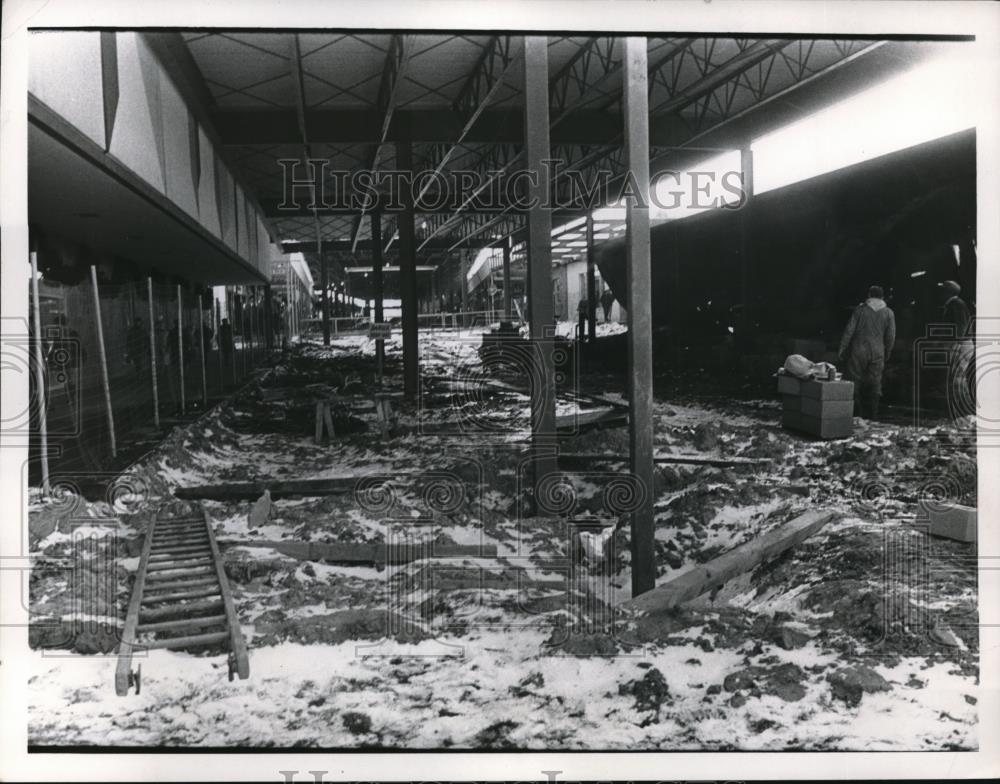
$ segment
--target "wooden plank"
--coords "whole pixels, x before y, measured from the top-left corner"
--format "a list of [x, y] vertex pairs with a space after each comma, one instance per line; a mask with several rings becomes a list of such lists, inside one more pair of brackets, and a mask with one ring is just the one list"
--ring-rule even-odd
[[183, 601], [204, 598], [214, 596], [218, 594], [217, 581], [212, 577], [211, 584], [207, 584], [201, 587], [155, 595], [145, 595], [143, 601], [144, 606], [158, 603]]
[[201, 567], [211, 563], [211, 556], [206, 556], [184, 560], [174, 560], [156, 563], [151, 563], [148, 568], [148, 573], [151, 574], [166, 571], [171, 571], [193, 567]]
[[[740, 458], [720, 458], [692, 455], [680, 455], [654, 454], [653, 462], [657, 464], [679, 464], [708, 465], [718, 467], [734, 467], [757, 466], [766, 464], [768, 461], [760, 459]], [[569, 462], [628, 462], [629, 455], [610, 453], [560, 453], [559, 460]]]
[[222, 643], [226, 641], [229, 637], [229, 633], [226, 631], [155, 640], [145, 644], [144, 647], [151, 649], [178, 649]]
[[629, 416], [627, 411], [609, 408], [604, 410], [578, 412], [556, 416], [556, 429], [561, 434], [582, 432], [596, 428], [626, 426], [629, 421]]
[[225, 614], [212, 615], [146, 624], [140, 624], [137, 628], [137, 633], [150, 633], [162, 631], [174, 631], [210, 627], [224, 624], [226, 620]]
[[155, 592], [158, 592], [189, 588], [202, 585], [215, 585], [217, 581], [214, 574], [210, 576], [191, 579], [178, 580], [174, 582], [147, 584], [144, 598], [149, 599], [155, 596]]
[[303, 560], [343, 562], [352, 563], [405, 563], [424, 558], [474, 557], [493, 558], [497, 557], [496, 545], [449, 545], [439, 544], [394, 546], [388, 549], [384, 543], [321, 543], [297, 541], [255, 541], [246, 544], [257, 547], [268, 547], [289, 556]]
[[214, 613], [223, 607], [221, 597], [219, 598], [202, 600], [176, 604], [166, 607], [147, 608], [143, 607], [140, 612], [140, 621], [143, 623], [174, 618], [179, 615], [189, 615], [208, 612]]
[[777, 556], [813, 535], [829, 522], [839, 517], [838, 513], [830, 511], [811, 511], [803, 514], [752, 541], [737, 547], [705, 564], [694, 567], [675, 578], [623, 603], [623, 608], [644, 612], [662, 611], [678, 606], [724, 584], [735, 577]]
[[322, 406], [323, 422], [329, 437], [331, 441], [336, 438], [336, 436], [329, 404], [325, 402]]
[[649, 113], [647, 75], [647, 38], [631, 35], [624, 40], [622, 99], [629, 174], [636, 187], [636, 195], [626, 199], [626, 303], [628, 320], [627, 343], [628, 348], [629, 434], [630, 471], [641, 487], [647, 488], [638, 507], [630, 513], [632, 595], [636, 596], [653, 588], [656, 580], [655, 549], [653, 437], [653, 390], [650, 210], [645, 198], [650, 189]]
[[272, 498], [287, 496], [320, 496], [350, 493], [354, 491], [359, 480], [353, 477], [330, 479], [276, 480], [261, 480], [250, 482], [228, 483], [174, 489], [175, 497], [184, 499], [241, 500], [255, 500], [261, 496], [265, 489], [270, 490]]
[[[176, 570], [170, 570], [170, 572], [158, 572], [147, 576], [146, 586], [151, 589], [161, 587], [153, 584], [163, 581], [175, 580], [181, 575], [170, 573]], [[196, 567], [185, 570], [185, 576], [191, 577], [198, 576], [206, 576], [212, 574], [214, 571], [210, 565], [205, 567]]]
[[174, 548], [164, 548], [158, 551], [154, 549], [150, 560], [160, 562], [167, 560], [174, 559], [178, 557], [191, 557], [202, 553], [211, 554], [207, 542], [203, 545], [190, 545], [178, 546]]
[[318, 444], [322, 443], [323, 429], [323, 405], [322, 401], [317, 400], [315, 404], [315, 416], [314, 439], [314, 443]]
[[228, 633], [230, 641], [230, 651], [235, 661], [235, 669], [240, 679], [247, 679], [249, 675], [249, 666], [247, 648], [233, 600], [227, 576], [225, 572], [223, 560], [219, 552], [208, 511], [203, 509], [205, 526], [215, 560], [218, 581], [228, 625]]
[[138, 625], [143, 591], [146, 577], [146, 568], [149, 561], [151, 546], [155, 532], [156, 520], [150, 522], [144, 541], [142, 551], [120, 645], [115, 677], [115, 688], [117, 696], [127, 696], [130, 687], [129, 678], [131, 670], [132, 657], [135, 645], [136, 629]]
[[153, 550], [154, 553], [161, 553], [171, 550], [176, 547], [185, 547], [205, 544], [207, 540], [201, 533], [182, 536], [165, 538], [159, 537], [154, 545]]

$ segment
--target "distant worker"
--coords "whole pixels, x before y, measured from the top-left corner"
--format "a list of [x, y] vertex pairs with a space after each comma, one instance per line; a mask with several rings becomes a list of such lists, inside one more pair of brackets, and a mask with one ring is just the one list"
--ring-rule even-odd
[[212, 340], [214, 335], [214, 331], [209, 321], [205, 321], [203, 325], [203, 345], [204, 353], [206, 356], [211, 352], [212, 344]]
[[219, 335], [219, 346], [223, 355], [227, 360], [231, 357], [234, 348], [232, 327], [227, 317], [221, 320]]
[[601, 294], [600, 301], [604, 314], [604, 321], [609, 323], [611, 311], [615, 298], [610, 288], [608, 288]]
[[956, 282], [949, 279], [938, 284], [945, 298], [942, 310], [943, 321], [954, 329], [954, 339], [949, 349], [948, 396], [949, 410], [956, 417], [967, 416], [976, 414], [974, 401], [975, 381], [972, 366], [975, 354], [971, 314], [970, 309], [961, 296], [961, 286]]
[[944, 294], [945, 300], [943, 307], [943, 317], [945, 322], [955, 327], [955, 334], [959, 339], [968, 335], [971, 318], [969, 307], [961, 297], [961, 287], [956, 281], [947, 280], [938, 284]]
[[585, 339], [587, 332], [587, 323], [589, 311], [589, 300], [586, 298], [582, 298], [578, 304], [578, 339], [582, 341]]
[[878, 417], [880, 399], [882, 395], [882, 378], [886, 362], [894, 345], [896, 332], [894, 314], [883, 299], [883, 288], [874, 284], [868, 291], [868, 298], [854, 309], [840, 343], [839, 354], [841, 362], [846, 362], [845, 375], [855, 383], [855, 414], [872, 420]]

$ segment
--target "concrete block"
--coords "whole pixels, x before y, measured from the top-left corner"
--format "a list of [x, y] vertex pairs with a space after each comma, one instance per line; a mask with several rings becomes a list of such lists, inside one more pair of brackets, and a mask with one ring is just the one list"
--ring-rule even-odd
[[822, 400], [853, 400], [854, 394], [854, 383], [849, 381], [825, 381], [813, 380], [801, 382], [801, 394], [805, 397]]
[[822, 418], [813, 417], [803, 414], [802, 419], [804, 431], [810, 434], [823, 439], [836, 439], [849, 437], [853, 432], [853, 418], [849, 416], [834, 418]]
[[793, 411], [797, 412], [802, 411], [803, 398], [799, 395], [787, 394], [782, 394], [782, 405], [783, 411]]
[[799, 395], [801, 392], [802, 381], [790, 375], [778, 375], [778, 392], [783, 395]]
[[964, 542], [977, 542], [977, 508], [956, 504], [944, 504], [940, 505], [928, 506], [925, 511], [930, 521], [929, 534]]
[[853, 431], [853, 419], [849, 417], [842, 417], [820, 418], [807, 415], [801, 412], [783, 411], [783, 421], [784, 428], [822, 439], [830, 439], [843, 438], [851, 435]]
[[853, 400], [828, 400], [813, 398], [801, 397], [800, 411], [804, 414], [822, 419], [853, 417]]

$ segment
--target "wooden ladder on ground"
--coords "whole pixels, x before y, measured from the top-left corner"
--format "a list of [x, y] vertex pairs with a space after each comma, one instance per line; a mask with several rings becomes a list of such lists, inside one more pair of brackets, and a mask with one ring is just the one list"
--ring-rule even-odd
[[208, 514], [203, 509], [200, 517], [164, 519], [154, 519], [146, 534], [120, 646], [115, 679], [116, 694], [126, 696], [133, 685], [138, 693], [141, 687], [141, 665], [134, 672], [132, 668], [133, 653], [158, 648], [182, 650], [212, 647], [228, 648], [229, 680], [249, 678], [248, 654], [228, 582]]

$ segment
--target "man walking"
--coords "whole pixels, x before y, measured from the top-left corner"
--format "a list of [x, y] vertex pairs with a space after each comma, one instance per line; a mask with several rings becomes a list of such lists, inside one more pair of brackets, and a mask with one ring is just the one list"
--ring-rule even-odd
[[873, 285], [868, 292], [868, 298], [854, 309], [840, 343], [839, 356], [841, 361], [846, 363], [845, 370], [847, 377], [855, 383], [855, 414], [871, 419], [878, 418], [879, 403], [882, 393], [882, 379], [886, 360], [890, 354], [895, 340], [895, 320], [893, 312], [885, 303], [881, 286]]
[[614, 295], [609, 287], [601, 294], [600, 301], [604, 315], [604, 321], [609, 323], [610, 319], [611, 309], [615, 299]]
[[942, 311], [943, 321], [954, 329], [954, 339], [949, 350], [949, 368], [947, 393], [950, 413], [957, 418], [976, 414], [974, 372], [972, 368], [975, 355], [975, 346], [971, 327], [972, 321], [970, 309], [961, 296], [961, 286], [956, 282], [949, 279], [938, 284], [945, 299]]

